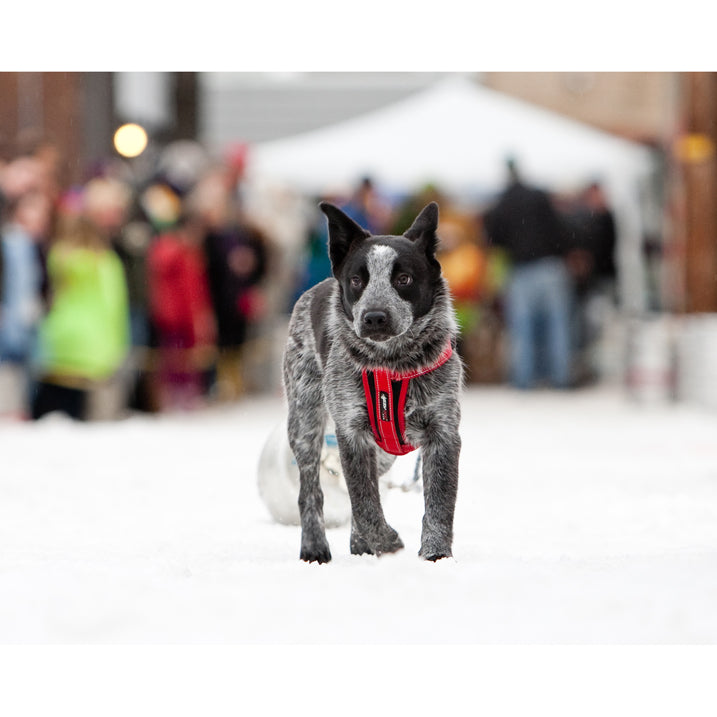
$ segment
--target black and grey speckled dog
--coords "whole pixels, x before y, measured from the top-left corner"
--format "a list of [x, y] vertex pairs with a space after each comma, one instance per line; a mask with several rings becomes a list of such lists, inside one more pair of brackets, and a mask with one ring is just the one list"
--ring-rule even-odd
[[288, 438], [300, 471], [301, 560], [327, 562], [332, 559], [323, 521], [323, 497], [319, 480], [319, 462], [328, 414], [333, 418], [342, 466], [352, 507], [350, 550], [354, 554], [395, 552], [404, 546], [397, 533], [386, 523], [379, 496], [378, 479], [395, 459], [386, 450], [399, 453], [421, 446], [425, 510], [419, 556], [431, 561], [452, 555], [453, 523], [458, 481], [461, 360], [452, 350], [457, 330], [448, 288], [436, 259], [438, 207], [434, 202], [425, 207], [403, 236], [373, 236], [331, 203], [320, 204], [328, 219], [330, 256], [333, 276], [307, 291], [296, 304], [291, 318], [283, 368], [289, 412]]

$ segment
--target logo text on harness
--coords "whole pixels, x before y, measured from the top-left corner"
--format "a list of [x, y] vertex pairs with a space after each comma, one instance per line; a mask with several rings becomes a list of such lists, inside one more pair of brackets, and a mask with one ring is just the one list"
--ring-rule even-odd
[[380, 408], [380, 419], [383, 421], [390, 421], [389, 400], [388, 393], [382, 391], [379, 396], [380, 402], [379, 406]]

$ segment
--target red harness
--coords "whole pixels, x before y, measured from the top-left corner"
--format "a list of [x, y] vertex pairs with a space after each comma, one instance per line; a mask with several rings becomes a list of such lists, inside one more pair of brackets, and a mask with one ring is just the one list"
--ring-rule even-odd
[[364, 370], [362, 376], [369, 418], [376, 442], [385, 451], [394, 455], [404, 455], [417, 448], [406, 442], [404, 435], [405, 427], [405, 403], [410, 380], [433, 371], [448, 361], [454, 352], [450, 340], [437, 360], [433, 365], [413, 372], [399, 373], [384, 369]]

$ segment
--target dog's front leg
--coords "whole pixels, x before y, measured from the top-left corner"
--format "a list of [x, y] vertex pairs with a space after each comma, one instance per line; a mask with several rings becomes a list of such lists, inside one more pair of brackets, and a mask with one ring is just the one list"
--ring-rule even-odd
[[345, 481], [348, 489], [352, 510], [351, 536], [350, 549], [352, 554], [377, 554], [396, 552], [404, 547], [398, 533], [386, 523], [381, 504], [378, 483], [377, 448], [362, 437], [353, 436], [337, 431], [337, 439]]
[[458, 484], [458, 467], [461, 441], [456, 427], [455, 433], [441, 431], [428, 434], [422, 445], [424, 496], [425, 511], [423, 520], [420, 556], [427, 560], [435, 561], [439, 559], [452, 556], [453, 524]]
[[299, 469], [300, 477], [300, 485], [298, 502], [302, 527], [300, 557], [303, 561], [325, 563], [332, 559], [326, 535], [323, 513], [323, 492], [320, 485], [320, 458], [324, 437], [325, 422], [318, 407], [311, 411], [290, 409], [288, 423], [290, 444]]

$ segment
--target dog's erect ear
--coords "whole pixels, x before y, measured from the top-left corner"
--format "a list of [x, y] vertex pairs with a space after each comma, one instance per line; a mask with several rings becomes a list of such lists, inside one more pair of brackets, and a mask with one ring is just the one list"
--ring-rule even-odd
[[438, 224], [438, 204], [435, 202], [430, 202], [420, 213], [414, 221], [410, 228], [404, 233], [405, 237], [415, 242], [419, 245], [423, 247], [429, 257], [434, 257], [437, 248], [438, 240], [436, 233]]
[[322, 202], [318, 205], [328, 219], [329, 241], [329, 255], [334, 276], [337, 277], [339, 270], [351, 247], [355, 242], [362, 241], [372, 235], [364, 229], [337, 207], [327, 202]]

